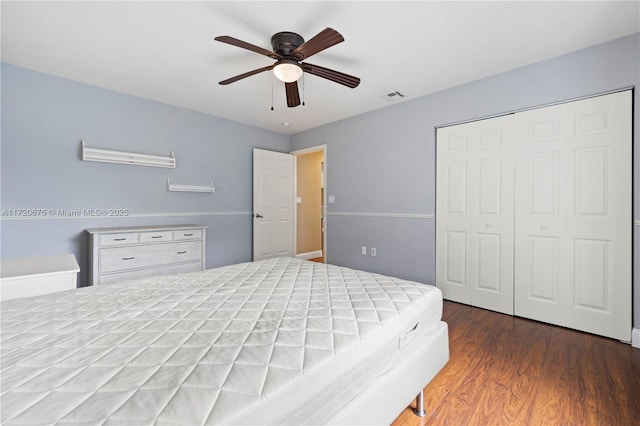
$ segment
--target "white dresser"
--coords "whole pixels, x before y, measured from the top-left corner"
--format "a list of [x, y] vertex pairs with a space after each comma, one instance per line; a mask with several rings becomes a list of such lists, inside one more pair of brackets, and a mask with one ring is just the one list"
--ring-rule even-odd
[[1, 259], [0, 300], [6, 300], [34, 296], [66, 290], [75, 289], [77, 285], [77, 274], [80, 269], [73, 253], [63, 255], [8, 259]]
[[90, 285], [99, 285], [152, 276], [204, 270], [205, 266], [206, 226], [198, 225], [172, 225], [168, 226], [154, 226], [107, 228], [93, 228], [85, 230], [90, 234], [89, 247], [90, 251], [89, 272]]

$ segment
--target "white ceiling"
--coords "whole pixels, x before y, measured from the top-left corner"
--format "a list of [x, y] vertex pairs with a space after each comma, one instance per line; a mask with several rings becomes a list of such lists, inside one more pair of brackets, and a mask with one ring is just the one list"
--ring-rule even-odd
[[[640, 2], [590, 1], [517, 2], [451, 1], [355, 1], [311, 1], [279, 2], [217, 1], [173, 2], [167, 1], [125, 2], [1, 1], [1, 53], [3, 62], [280, 132], [290, 134], [390, 105], [384, 94], [401, 91], [407, 100], [640, 31]], [[361, 77], [360, 87], [351, 89], [309, 74], [304, 79], [304, 106], [287, 108], [282, 84], [268, 71], [222, 87], [218, 81], [273, 63], [271, 59], [253, 52], [214, 41], [215, 36], [228, 35], [271, 50], [270, 39], [275, 32], [293, 31], [308, 39], [328, 26], [344, 35], [345, 41], [313, 56], [309, 62]], [[273, 83], [275, 110], [270, 111]]]

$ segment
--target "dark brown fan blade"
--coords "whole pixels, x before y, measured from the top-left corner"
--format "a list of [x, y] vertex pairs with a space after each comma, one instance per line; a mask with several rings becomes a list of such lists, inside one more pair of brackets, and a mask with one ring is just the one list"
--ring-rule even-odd
[[287, 102], [288, 107], [295, 107], [300, 105], [300, 100], [298, 86], [296, 81], [289, 83], [285, 83]]
[[331, 28], [327, 28], [315, 36], [298, 47], [290, 54], [299, 61], [303, 60], [317, 53], [341, 42], [344, 41], [343, 36], [335, 30]]
[[220, 85], [226, 85], [237, 81], [256, 74], [266, 71], [270, 70], [274, 67], [272, 65], [257, 69], [238, 75], [225, 80], [219, 82]]
[[269, 57], [275, 59], [281, 59], [281, 56], [273, 52], [268, 50], [229, 36], [219, 36], [214, 38], [215, 40], [252, 51]]
[[330, 69], [323, 67], [307, 63], [301, 63], [300, 65], [304, 71], [309, 73], [329, 80], [346, 86], [350, 88], [356, 88], [360, 83], [360, 78]]

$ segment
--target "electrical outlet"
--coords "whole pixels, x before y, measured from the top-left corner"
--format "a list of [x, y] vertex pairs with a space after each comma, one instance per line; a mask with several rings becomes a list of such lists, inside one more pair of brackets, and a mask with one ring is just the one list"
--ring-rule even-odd
[[377, 253], [376, 250], [376, 248], [372, 247], [371, 246], [370, 252], [372, 257], [375, 257]]
[[367, 253], [367, 248], [366, 246], [362, 246], [361, 251], [362, 255], [366, 255]]

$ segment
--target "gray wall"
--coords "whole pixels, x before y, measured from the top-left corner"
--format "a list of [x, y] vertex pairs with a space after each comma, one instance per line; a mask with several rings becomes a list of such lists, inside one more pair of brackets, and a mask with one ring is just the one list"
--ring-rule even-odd
[[[335, 196], [335, 203], [328, 205], [327, 232], [327, 260], [331, 263], [381, 272], [432, 284], [435, 280], [435, 135], [438, 126], [516, 111], [628, 87], [640, 85], [640, 33], [524, 67], [304, 132], [291, 136], [291, 149], [299, 149], [327, 143], [327, 194]], [[634, 325], [640, 329], [640, 278], [637, 271], [640, 264], [640, 226], [635, 225], [634, 260]], [[640, 220], [640, 150], [634, 150], [634, 220]], [[361, 256], [361, 245], [377, 247], [377, 257]], [[640, 129], [638, 110], [639, 94], [635, 91], [634, 129]], [[638, 131], [634, 132], [634, 147], [638, 142]]]
[[[88, 255], [88, 237], [84, 229], [94, 227], [193, 223], [207, 225], [207, 268], [251, 259], [252, 147], [288, 152], [288, 136], [191, 111], [31, 71], [2, 63], [1, 180], [1, 207], [4, 213], [1, 223], [1, 256], [5, 258], [74, 253], [81, 267], [79, 283], [87, 283]], [[167, 156], [174, 150], [177, 163], [176, 169], [123, 165], [81, 161], [80, 139], [90, 147], [145, 153]], [[130, 216], [100, 218], [49, 216], [45, 220], [9, 217], [9, 209], [129, 209]], [[167, 177], [174, 183], [208, 185], [212, 180], [216, 188], [216, 193], [167, 192]]]

